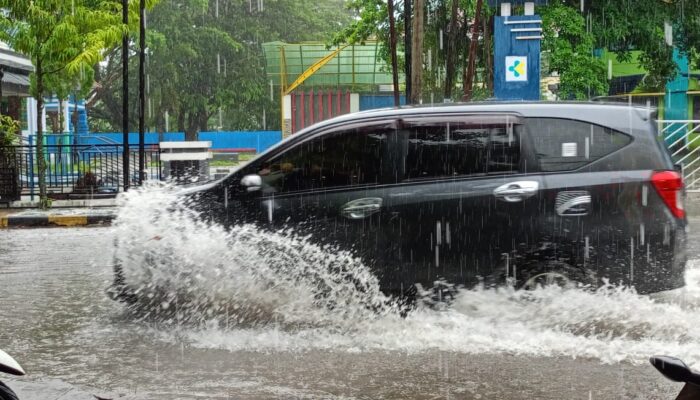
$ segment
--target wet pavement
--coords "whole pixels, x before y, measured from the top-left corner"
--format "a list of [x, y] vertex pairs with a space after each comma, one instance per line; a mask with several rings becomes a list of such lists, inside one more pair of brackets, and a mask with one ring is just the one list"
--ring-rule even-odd
[[[696, 321], [699, 315], [696, 296], [698, 282], [691, 282], [691, 298], [683, 305], [655, 303], [643, 296], [617, 291], [591, 294], [576, 290], [564, 293], [543, 291], [527, 298], [511, 294], [471, 290], [448, 310], [424, 310], [404, 318], [388, 318], [353, 323], [351, 327], [326, 321], [318, 325], [309, 320], [286, 325], [269, 322], [235, 327], [205, 326], [189, 327], [135, 318], [104, 294], [111, 280], [114, 227], [18, 229], [0, 231], [0, 347], [17, 358], [29, 374], [21, 378], [3, 378], [24, 399], [89, 399], [93, 394], [109, 398], [136, 399], [270, 398], [553, 399], [669, 399], [680, 386], [663, 379], [645, 360], [646, 356], [665, 351], [685, 359], [700, 368], [700, 336]], [[691, 229], [690, 247], [694, 258], [700, 258], [700, 234]], [[691, 226], [700, 227], [700, 220], [695, 219]], [[691, 273], [700, 268], [692, 262]]]

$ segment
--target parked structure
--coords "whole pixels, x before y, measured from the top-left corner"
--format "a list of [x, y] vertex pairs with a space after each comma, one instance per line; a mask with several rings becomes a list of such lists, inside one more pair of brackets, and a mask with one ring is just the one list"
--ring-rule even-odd
[[[372, 40], [364, 44], [342, 46], [335, 49], [328, 50], [325, 43], [310, 42], [293, 44], [280, 42], [263, 43], [265, 53], [271, 98], [281, 98], [281, 115], [283, 138], [315, 123], [340, 115], [365, 109], [393, 106], [393, 86], [390, 68], [378, 55], [380, 45]], [[403, 86], [405, 79], [401, 73], [399, 83]], [[402, 103], [406, 102], [402, 95]]]
[[29, 75], [34, 70], [30, 60], [20, 54], [13, 51], [0, 42], [0, 79], [2, 92], [0, 94], [0, 113], [11, 116], [13, 119], [21, 121], [24, 135], [29, 132], [29, 114], [27, 111], [27, 100], [30, 86]]

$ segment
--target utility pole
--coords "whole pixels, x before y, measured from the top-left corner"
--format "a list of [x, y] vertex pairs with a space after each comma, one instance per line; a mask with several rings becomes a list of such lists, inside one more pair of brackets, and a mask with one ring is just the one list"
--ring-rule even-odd
[[[128, 79], [129, 67], [128, 69], [129, 36], [126, 32], [122, 39], [122, 121], [123, 143], [123, 157], [122, 161], [123, 183], [124, 191], [128, 190], [130, 185], [129, 168], [129, 100]], [[122, 21], [125, 26], [128, 26], [128, 0], [122, 0]]]
[[411, 56], [412, 58], [411, 49], [412, 44], [411, 37], [411, 23], [412, 15], [411, 0], [404, 0], [404, 38], [405, 60], [405, 87], [406, 85], [405, 94], [406, 100], [410, 105], [411, 99], [411, 71]]
[[139, 57], [139, 185], [142, 185], [144, 180], [145, 166], [145, 80], [145, 49], [146, 45], [145, 40], [145, 0], [140, 0], [139, 5], [139, 20], [140, 24], [139, 35], [139, 46], [140, 50]]
[[483, 4], [483, 0], [477, 0], [472, 28], [472, 34], [468, 57], [468, 67], [464, 79], [464, 90], [463, 101], [470, 101], [472, 97], [473, 81], [475, 73], [475, 62], [478, 38], [479, 20]]
[[388, 8], [388, 12], [390, 28], [390, 46], [392, 69], [393, 90], [394, 98], [394, 104], [396, 107], [400, 106], [399, 84], [397, 59], [396, 40], [395, 24], [394, 9], [393, 0], [388, 0], [387, 4]]

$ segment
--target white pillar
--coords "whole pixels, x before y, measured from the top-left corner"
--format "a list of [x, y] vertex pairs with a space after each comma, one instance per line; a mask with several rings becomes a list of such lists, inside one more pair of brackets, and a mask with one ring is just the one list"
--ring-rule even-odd
[[[71, 103], [66, 101], [62, 100], [63, 106], [64, 119], [63, 120], [62, 132], [60, 133], [65, 133], [69, 132], [71, 118], [70, 120], [71, 114]], [[74, 129], [75, 131], [75, 126]]]
[[534, 15], [535, 11], [535, 6], [534, 2], [525, 2], [524, 7], [524, 15], [529, 16]]
[[37, 107], [36, 100], [30, 97], [27, 100], [27, 129], [25, 132], [25, 139], [27, 139], [29, 135], [36, 135], [36, 123]]
[[507, 2], [503, 2], [505, 3], [501, 3], [501, 15], [502, 17], [506, 17], [511, 16], [511, 7], [512, 7], [511, 3]]
[[357, 93], [351, 93], [350, 98], [350, 112], [356, 112], [360, 111], [360, 95]]
[[285, 95], [283, 99], [283, 109], [282, 114], [284, 119], [282, 122], [282, 137], [285, 138], [291, 134], [292, 130], [291, 122], [292, 114], [292, 100], [291, 95]]

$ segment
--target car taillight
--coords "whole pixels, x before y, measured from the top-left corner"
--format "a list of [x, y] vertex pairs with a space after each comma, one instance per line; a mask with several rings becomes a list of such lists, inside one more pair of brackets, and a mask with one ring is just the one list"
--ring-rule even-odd
[[651, 181], [659, 195], [671, 212], [676, 218], [684, 218], [685, 214], [682, 195], [683, 185], [682, 175], [675, 171], [657, 171], [652, 174]]

